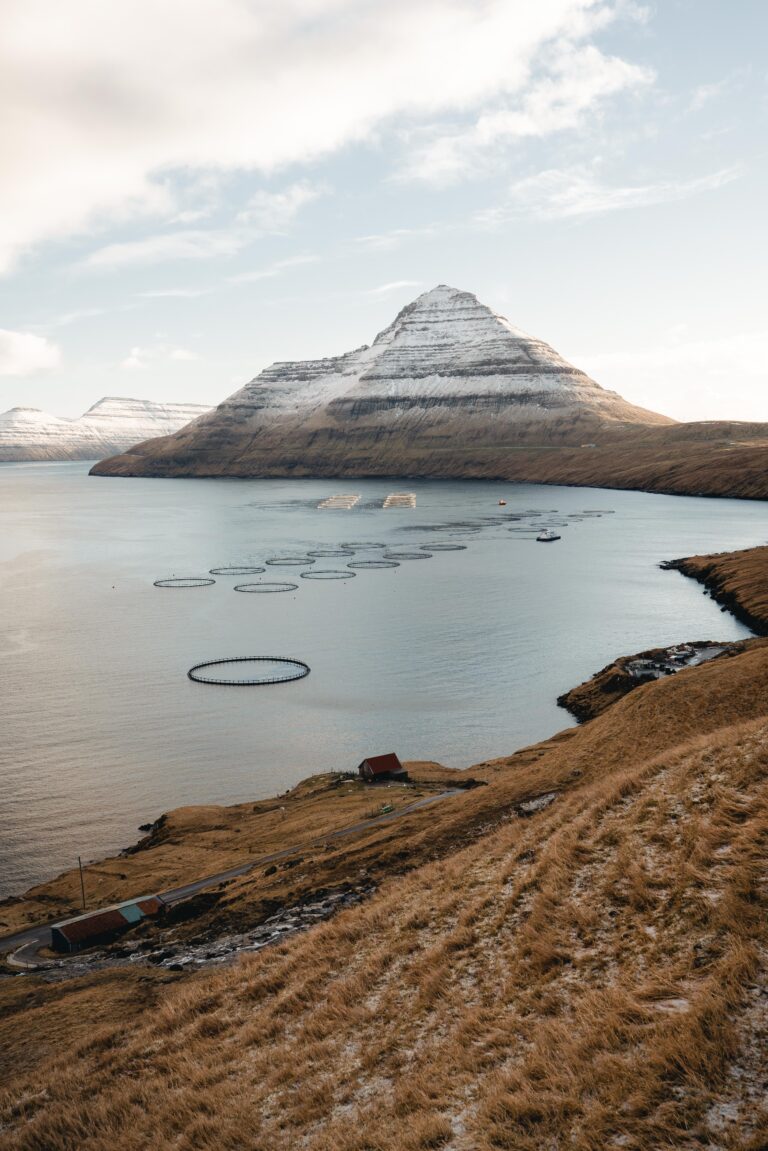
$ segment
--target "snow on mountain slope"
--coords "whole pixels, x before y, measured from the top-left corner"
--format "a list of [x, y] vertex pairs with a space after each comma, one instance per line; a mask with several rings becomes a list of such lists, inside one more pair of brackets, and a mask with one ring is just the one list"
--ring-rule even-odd
[[386, 451], [388, 465], [396, 470], [436, 447], [478, 445], [486, 447], [535, 436], [566, 442], [605, 424], [671, 424], [666, 417], [632, 406], [615, 393], [605, 390], [543, 342], [520, 331], [471, 294], [441, 284], [406, 306], [372, 344], [339, 356], [317, 360], [275, 363], [193, 426], [153, 444], [146, 444], [96, 469], [100, 474], [227, 474], [231, 475], [288, 474], [300, 467], [328, 474], [355, 461], [355, 467], [380, 466]]
[[75, 459], [92, 459], [110, 452], [119, 452], [140, 441], [175, 432], [189, 422], [208, 411], [207, 407], [191, 404], [159, 404], [148, 401], [108, 397], [99, 401], [82, 416], [76, 419], [67, 419], [49, 414], [34, 408], [16, 407], [0, 415], [0, 461]]

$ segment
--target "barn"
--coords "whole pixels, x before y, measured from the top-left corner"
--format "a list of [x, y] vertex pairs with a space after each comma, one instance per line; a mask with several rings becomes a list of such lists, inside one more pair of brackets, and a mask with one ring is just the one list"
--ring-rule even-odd
[[366, 758], [358, 765], [358, 771], [361, 778], [370, 783], [387, 780], [395, 780], [403, 782], [408, 780], [408, 774], [396, 754], [393, 752]]
[[84, 914], [58, 924], [51, 929], [51, 944], [54, 951], [69, 953], [76, 952], [82, 948], [110, 942], [136, 924], [147, 918], [156, 918], [166, 910], [166, 904], [160, 895], [143, 897], [104, 909]]

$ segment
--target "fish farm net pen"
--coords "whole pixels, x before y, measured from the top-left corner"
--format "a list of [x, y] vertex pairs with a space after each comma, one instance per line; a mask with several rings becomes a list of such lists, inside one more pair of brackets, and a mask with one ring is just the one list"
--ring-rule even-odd
[[347, 550], [355, 550], [384, 549], [390, 545], [381, 542], [361, 541], [354, 541], [350, 542], [344, 542], [340, 544], [340, 548]]
[[432, 552], [467, 550], [467, 545], [450, 543], [442, 543], [438, 542], [430, 545], [420, 545], [420, 550]]
[[211, 586], [217, 582], [213, 579], [200, 577], [182, 577], [180, 578], [172, 578], [157, 580], [153, 582], [153, 586], [161, 588], [187, 588]]
[[314, 564], [315, 560], [309, 556], [305, 557], [285, 556], [287, 557], [276, 557], [265, 560], [265, 564], [273, 566], [306, 566]]
[[[306, 677], [310, 672], [310, 666], [300, 660], [286, 657], [230, 657], [222, 659], [201, 662], [189, 669], [187, 676], [194, 682], [224, 686], [260, 686], [291, 682]], [[288, 669], [285, 675], [254, 675], [247, 678], [229, 679], [203, 673], [208, 669], [220, 667], [233, 664], [278, 664]]]
[[398, 561], [383, 559], [367, 560], [353, 561], [346, 566], [353, 569], [372, 570], [394, 568], [400, 566]]
[[318, 569], [318, 570], [303, 572], [299, 574], [304, 579], [329, 580], [350, 579], [356, 577], [356, 572], [344, 570]]
[[307, 552], [308, 556], [316, 558], [334, 558], [350, 556], [354, 554], [354, 549], [350, 547], [334, 548], [312, 550]]
[[386, 559], [400, 561], [419, 560], [431, 558], [430, 552], [420, 550], [410, 552], [406, 551], [398, 552], [385, 552], [383, 558]]
[[266, 569], [262, 566], [224, 566], [210, 569], [210, 575], [229, 575], [236, 576], [262, 574]]
[[245, 584], [235, 585], [233, 590], [237, 592], [247, 593], [272, 594], [297, 590], [299, 585], [289, 582], [276, 581], [272, 582], [265, 581], [260, 583]]

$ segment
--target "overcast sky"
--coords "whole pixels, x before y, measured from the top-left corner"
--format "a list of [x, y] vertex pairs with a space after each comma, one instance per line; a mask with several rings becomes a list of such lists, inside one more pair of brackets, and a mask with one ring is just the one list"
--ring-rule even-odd
[[369, 342], [409, 300], [440, 281], [466, 289], [631, 401], [683, 418], [768, 419], [766, 152], [768, 2], [746, 0], [272, 0], [0, 0], [0, 156], [0, 410], [20, 404], [74, 416], [104, 395], [217, 403], [273, 360], [332, 355]]

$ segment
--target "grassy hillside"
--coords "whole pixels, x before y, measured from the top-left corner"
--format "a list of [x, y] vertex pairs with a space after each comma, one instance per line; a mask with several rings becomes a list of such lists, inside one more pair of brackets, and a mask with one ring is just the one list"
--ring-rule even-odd
[[[30, 977], [0, 982], [0, 1146], [13, 1151], [142, 1151], [146, 1148], [341, 1151], [492, 1151], [696, 1148], [758, 1151], [768, 1140], [765, 1084], [768, 1079], [768, 891], [765, 880], [768, 810], [768, 645], [756, 640], [734, 654], [639, 687], [578, 729], [472, 770], [487, 784], [351, 841], [318, 847], [291, 874], [295, 894], [325, 869], [337, 879], [364, 871], [379, 887], [371, 899], [292, 939], [220, 971], [178, 976], [133, 968], [55, 985]], [[260, 915], [265, 878], [261, 873], [236, 880], [197, 927]], [[540, 796], [538, 810], [520, 805]]]

